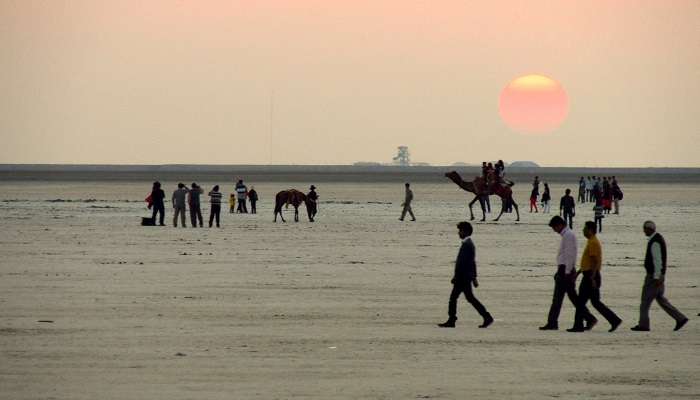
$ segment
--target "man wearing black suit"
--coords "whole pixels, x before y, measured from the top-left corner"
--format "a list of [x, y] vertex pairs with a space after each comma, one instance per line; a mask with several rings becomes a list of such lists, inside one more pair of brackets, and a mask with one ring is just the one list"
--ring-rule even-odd
[[476, 298], [473, 293], [472, 284], [474, 288], [478, 287], [477, 272], [475, 257], [475, 247], [471, 239], [473, 228], [469, 222], [460, 222], [457, 226], [462, 244], [460, 248], [456, 262], [454, 276], [452, 279], [453, 288], [450, 297], [448, 311], [449, 319], [444, 323], [437, 325], [444, 328], [453, 328], [457, 319], [457, 301], [460, 295], [464, 293], [467, 300], [477, 311], [483, 317], [483, 322], [478, 328], [485, 328], [492, 324], [494, 320], [483, 305]]

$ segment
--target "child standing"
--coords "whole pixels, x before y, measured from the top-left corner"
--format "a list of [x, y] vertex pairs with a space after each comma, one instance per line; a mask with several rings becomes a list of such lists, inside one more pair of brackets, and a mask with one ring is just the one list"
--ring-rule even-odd
[[229, 199], [230, 213], [235, 213], [236, 199], [236, 195], [235, 193], [231, 193]]

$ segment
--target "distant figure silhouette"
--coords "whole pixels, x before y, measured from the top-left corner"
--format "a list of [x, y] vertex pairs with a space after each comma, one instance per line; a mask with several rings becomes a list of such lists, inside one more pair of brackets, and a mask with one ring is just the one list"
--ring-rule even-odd
[[316, 187], [314, 185], [310, 185], [310, 190], [306, 196], [307, 198], [307, 210], [309, 214], [309, 218], [312, 223], [315, 218], [318, 211], [318, 201], [319, 197], [316, 191]]
[[203, 191], [200, 186], [193, 182], [190, 189], [189, 194], [189, 204], [190, 208], [191, 224], [193, 228], [197, 228], [197, 222], [199, 222], [199, 227], [203, 227], [203, 220], [201, 211], [201, 207], [200, 196]]
[[257, 192], [254, 188], [252, 185], [248, 193], [248, 197], [251, 204], [251, 214], [256, 214], [257, 212], [256, 205], [259, 198]]
[[575, 215], [575, 202], [574, 198], [570, 195], [571, 191], [568, 187], [565, 191], [565, 195], [561, 198], [560, 203], [560, 209], [559, 213], [568, 223], [569, 228], [573, 230], [573, 219]]
[[219, 190], [219, 185], [215, 185], [212, 190], [208, 194], [210, 197], [210, 208], [209, 227], [211, 228], [215, 219], [216, 222], [216, 226], [220, 228], [220, 216], [221, 206], [223, 194]]
[[289, 189], [278, 192], [275, 198], [274, 221], [275, 223], [277, 220], [277, 215], [279, 215], [283, 222], [286, 222], [282, 213], [282, 206], [287, 207], [291, 204], [294, 208], [294, 218], [295, 222], [299, 222], [299, 215], [298, 208], [302, 203], [306, 204], [307, 212], [310, 222], [313, 222], [312, 211], [306, 195], [302, 192], [295, 189]]
[[238, 213], [248, 213], [246, 200], [247, 192], [247, 188], [244, 184], [242, 180], [239, 180], [236, 185], [235, 189], [237, 194], [238, 208]]
[[165, 226], [164, 221], [164, 214], [165, 208], [164, 204], [165, 192], [161, 188], [161, 183], [157, 181], [153, 183], [153, 187], [150, 197], [149, 208], [153, 208], [152, 220], [155, 225], [156, 217], [159, 213], [159, 226]]
[[483, 319], [483, 323], [478, 327], [485, 328], [493, 323], [493, 318], [486, 309], [473, 294], [472, 284], [476, 289], [479, 285], [477, 278], [477, 268], [475, 258], [475, 247], [472, 241], [471, 237], [473, 229], [469, 222], [461, 222], [457, 225], [459, 237], [462, 241], [455, 265], [454, 275], [451, 281], [453, 285], [449, 300], [448, 313], [449, 317], [447, 321], [437, 325], [444, 328], [453, 328], [457, 319], [457, 301], [460, 295], [464, 293], [467, 301], [474, 307]]
[[405, 198], [403, 203], [401, 204], [403, 208], [399, 221], [403, 221], [407, 212], [411, 217], [411, 221], [416, 221], [415, 217], [412, 211], [411, 204], [414, 198], [412, 190], [410, 188], [410, 183], [405, 183]]
[[183, 183], [179, 183], [178, 188], [173, 192], [172, 199], [172, 203], [174, 210], [174, 215], [173, 226], [177, 227], [178, 216], [180, 216], [182, 227], [186, 227], [186, 198], [189, 191]]

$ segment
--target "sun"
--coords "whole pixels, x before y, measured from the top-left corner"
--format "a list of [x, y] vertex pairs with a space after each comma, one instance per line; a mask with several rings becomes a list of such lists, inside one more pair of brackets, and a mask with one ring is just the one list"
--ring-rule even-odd
[[506, 124], [512, 129], [517, 132], [529, 134], [545, 134], [556, 130], [564, 121], [568, 115], [569, 103], [567, 93], [559, 82], [547, 76], [535, 74], [518, 77], [505, 86], [500, 95], [499, 104], [499, 113]]

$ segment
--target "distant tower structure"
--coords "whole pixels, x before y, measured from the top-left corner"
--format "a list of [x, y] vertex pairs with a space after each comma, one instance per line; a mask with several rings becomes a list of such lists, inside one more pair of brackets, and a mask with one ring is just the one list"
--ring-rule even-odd
[[407, 146], [398, 146], [398, 151], [397, 155], [393, 158], [394, 163], [401, 166], [409, 166], [410, 164], [410, 154]]

